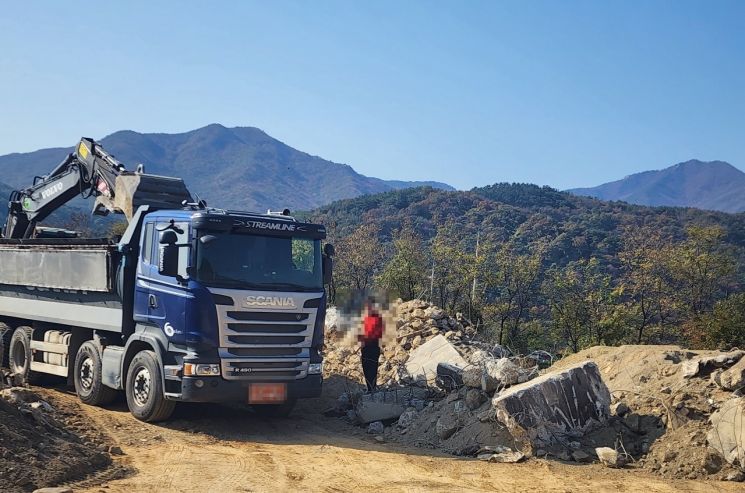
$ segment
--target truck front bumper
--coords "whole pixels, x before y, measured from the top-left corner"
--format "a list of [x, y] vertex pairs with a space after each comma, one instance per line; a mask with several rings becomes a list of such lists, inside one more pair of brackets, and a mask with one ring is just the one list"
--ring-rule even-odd
[[[181, 378], [181, 394], [166, 393], [167, 399], [188, 402], [248, 402], [249, 385], [253, 383], [262, 383], [254, 381], [226, 380], [219, 376], [191, 376]], [[319, 397], [322, 390], [322, 374], [313, 374], [302, 379], [286, 382], [288, 400]], [[204, 382], [200, 388], [198, 381]], [[274, 381], [270, 383], [281, 383]]]

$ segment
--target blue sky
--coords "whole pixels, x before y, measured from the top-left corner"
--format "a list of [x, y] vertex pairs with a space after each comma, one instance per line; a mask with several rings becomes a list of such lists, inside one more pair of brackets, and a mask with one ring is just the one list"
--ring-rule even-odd
[[345, 2], [9, 2], [0, 4], [0, 154], [73, 144], [81, 135], [101, 137], [122, 128], [145, 132], [181, 132], [216, 122], [229, 126], [255, 126], [298, 149], [353, 166], [360, 173], [390, 179], [441, 180], [462, 189], [502, 181], [532, 182], [562, 188], [593, 185], [646, 169], [657, 169], [692, 158], [725, 160], [745, 170], [745, 2], [629, 1]]

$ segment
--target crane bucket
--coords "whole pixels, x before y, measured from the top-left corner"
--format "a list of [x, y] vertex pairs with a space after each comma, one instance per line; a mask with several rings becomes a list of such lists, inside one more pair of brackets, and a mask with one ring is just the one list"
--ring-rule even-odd
[[[103, 193], [96, 198], [94, 213], [103, 214], [110, 212], [123, 213], [129, 222], [140, 205], [148, 205], [154, 209], [181, 208], [184, 200], [191, 202], [192, 198], [182, 179], [178, 178], [127, 172], [116, 177], [114, 195], [110, 197]], [[106, 212], [101, 210], [106, 208]]]

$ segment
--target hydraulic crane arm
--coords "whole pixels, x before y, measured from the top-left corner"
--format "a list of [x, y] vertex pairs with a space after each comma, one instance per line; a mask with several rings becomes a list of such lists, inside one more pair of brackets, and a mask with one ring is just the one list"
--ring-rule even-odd
[[47, 176], [35, 178], [32, 187], [12, 192], [9, 201], [9, 214], [2, 232], [4, 238], [30, 238], [33, 234], [36, 224], [79, 194], [85, 197], [96, 196], [93, 213], [103, 215], [113, 212], [124, 213], [129, 220], [138, 206], [146, 204], [156, 207], [180, 206], [183, 200], [191, 201], [191, 197], [181, 179], [143, 174], [141, 168], [136, 172], [128, 172], [123, 164], [117, 160], [92, 139], [82, 138], [72, 153]]

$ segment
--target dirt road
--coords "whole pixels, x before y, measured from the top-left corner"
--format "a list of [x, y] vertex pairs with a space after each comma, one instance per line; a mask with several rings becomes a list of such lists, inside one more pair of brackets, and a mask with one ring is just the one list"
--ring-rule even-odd
[[244, 408], [210, 405], [182, 405], [169, 423], [156, 425], [144, 424], [132, 418], [121, 401], [106, 409], [79, 405], [76, 397], [66, 389], [38, 389], [54, 406], [77, 408], [123, 450], [124, 455], [114, 457], [118, 477], [125, 468], [131, 471], [125, 478], [112, 480], [108, 471], [72, 485], [76, 492], [260, 492], [291, 491], [336, 492], [360, 491], [410, 492], [429, 491], [469, 491], [572, 492], [588, 491], [641, 492], [692, 492], [737, 491], [743, 485], [719, 482], [670, 481], [632, 470], [610, 470], [597, 465], [575, 465], [534, 459], [522, 464], [493, 464], [447, 456], [424, 449], [403, 448], [395, 444], [377, 443], [362, 431], [340, 420], [321, 416], [323, 401], [307, 402], [297, 407], [292, 417], [285, 419], [262, 419]]

